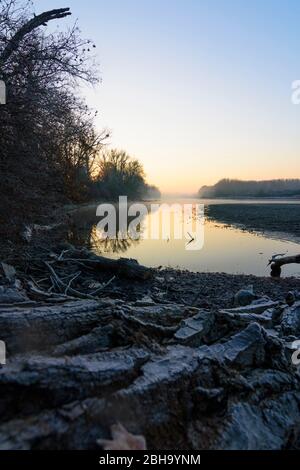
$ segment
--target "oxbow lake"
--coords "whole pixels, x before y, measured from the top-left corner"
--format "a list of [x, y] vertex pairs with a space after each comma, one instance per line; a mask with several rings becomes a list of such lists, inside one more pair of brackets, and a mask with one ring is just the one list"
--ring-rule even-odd
[[[97, 254], [113, 258], [123, 257], [136, 259], [143, 265], [154, 267], [160, 266], [184, 269], [196, 272], [222, 272], [236, 274], [254, 274], [260, 276], [269, 276], [271, 270], [267, 265], [270, 258], [275, 254], [300, 254], [300, 237], [291, 230], [289, 220], [294, 221], [294, 227], [300, 217], [300, 201], [296, 200], [207, 200], [184, 199], [178, 200], [151, 201], [146, 203], [149, 211], [142, 221], [140, 230], [143, 235], [138, 239], [103, 239], [101, 234], [97, 229], [97, 225], [100, 220], [96, 215], [96, 205], [83, 206], [72, 213], [72, 225], [70, 229], [69, 240], [74, 243], [87, 247]], [[205, 210], [205, 215], [202, 221], [203, 225], [204, 242], [201, 250], [186, 250], [189, 239], [187, 232], [182, 240], [175, 239], [172, 233], [167, 239], [150, 239], [149, 234], [153, 220], [157, 215], [157, 209], [152, 213], [149, 205], [162, 203], [173, 204], [204, 204]], [[300, 277], [300, 265], [290, 265], [283, 268], [283, 276], [295, 276]], [[182, 218], [182, 231], [189, 231]], [[274, 230], [273, 223], [275, 219], [277, 226], [281, 230]], [[190, 234], [195, 227], [191, 225], [190, 230]], [[257, 224], [259, 230], [255, 230]]]

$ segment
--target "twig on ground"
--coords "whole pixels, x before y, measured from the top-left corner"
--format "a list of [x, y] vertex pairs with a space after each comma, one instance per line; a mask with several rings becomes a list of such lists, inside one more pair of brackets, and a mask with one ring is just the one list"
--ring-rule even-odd
[[75, 274], [69, 282], [66, 288], [64, 293], [65, 293], [66, 296], [68, 292], [68, 291], [71, 287], [72, 283], [81, 275], [81, 271], [79, 271], [79, 272]]
[[113, 276], [110, 280], [98, 289], [96, 291], [92, 292], [91, 296], [92, 295], [96, 295], [100, 292], [102, 291], [112, 283], [116, 278], [116, 276]]

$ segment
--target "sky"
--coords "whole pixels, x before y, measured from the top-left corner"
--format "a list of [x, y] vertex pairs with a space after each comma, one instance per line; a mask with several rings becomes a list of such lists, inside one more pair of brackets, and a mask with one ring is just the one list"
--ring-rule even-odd
[[300, 2], [296, 0], [108, 0], [35, 0], [36, 12], [57, 7], [70, 6], [73, 16], [59, 21], [61, 29], [77, 19], [83, 36], [92, 39], [97, 46], [96, 52], [102, 83], [96, 87], [82, 90], [90, 106], [98, 110], [97, 127], [111, 130], [110, 145], [122, 149], [143, 163], [148, 181], [160, 187], [163, 193], [177, 193], [193, 194], [203, 185], [215, 183], [223, 177], [244, 179], [300, 178], [300, 106], [291, 102], [291, 82], [300, 79]]

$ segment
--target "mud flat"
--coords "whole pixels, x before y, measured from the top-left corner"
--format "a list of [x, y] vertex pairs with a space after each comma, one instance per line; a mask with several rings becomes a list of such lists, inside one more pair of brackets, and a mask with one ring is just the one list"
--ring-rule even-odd
[[206, 207], [206, 214], [209, 219], [220, 223], [227, 224], [248, 230], [268, 234], [280, 237], [293, 241], [300, 242], [300, 203], [294, 203], [258, 203], [253, 202], [248, 204], [242, 204], [238, 203], [230, 204], [211, 204]]

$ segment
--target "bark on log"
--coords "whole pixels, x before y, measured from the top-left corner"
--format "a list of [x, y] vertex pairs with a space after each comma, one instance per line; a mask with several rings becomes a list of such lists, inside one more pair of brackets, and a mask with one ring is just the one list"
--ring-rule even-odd
[[[299, 422], [299, 389], [294, 373], [262, 368], [265, 358], [254, 367], [248, 363], [247, 380], [235, 370], [222, 365], [222, 350], [219, 360], [207, 358], [209, 349], [201, 350], [175, 346], [161, 355], [148, 358], [144, 353], [126, 349], [117, 357], [109, 357], [79, 358], [68, 363], [47, 358], [36, 364], [30, 363], [27, 370], [21, 369], [16, 375], [19, 366], [14, 364], [10, 370], [4, 370], [0, 386], [0, 402], [8, 420], [2, 420], [0, 427], [0, 450], [47, 449], [97, 449], [96, 439], [109, 437], [108, 430], [111, 424], [121, 421], [132, 433], [145, 435], [150, 449], [229, 449], [242, 450], [288, 448], [291, 434]], [[237, 338], [237, 343], [249, 359], [249, 345], [255, 356], [251, 337], [248, 346]], [[114, 366], [126, 376], [119, 390], [118, 375]], [[14, 400], [6, 391], [10, 385], [14, 391]], [[274, 354], [278, 360], [281, 351]], [[50, 380], [50, 374], [59, 381]], [[44, 368], [50, 365], [49, 374]], [[234, 345], [230, 339], [230, 348]]]
[[90, 257], [86, 258], [79, 259], [71, 258], [61, 260], [62, 262], [66, 262], [70, 261], [79, 262], [97, 269], [110, 272], [125, 277], [129, 279], [144, 280], [151, 278], [153, 274], [153, 270], [144, 266], [140, 265], [136, 260], [132, 259], [121, 258], [116, 260], [94, 255], [91, 254]]
[[146, 333], [150, 333], [158, 336], [163, 338], [166, 337], [173, 337], [177, 330], [178, 330], [178, 326], [172, 327], [159, 325], [148, 321], [144, 321], [140, 319], [130, 315], [126, 314], [120, 310], [120, 311], [116, 312], [116, 317], [118, 317], [124, 321], [133, 328], [138, 329], [143, 329]]
[[149, 360], [149, 354], [145, 350], [133, 347], [125, 351], [107, 352], [70, 357], [66, 357], [30, 356], [17, 359], [0, 370], [0, 413], [2, 421], [12, 419], [17, 415], [25, 417], [39, 413], [41, 409], [53, 408], [77, 400], [81, 400], [94, 396], [100, 398], [129, 385], [139, 376], [141, 367]]
[[1, 340], [6, 343], [8, 357], [15, 354], [35, 350], [33, 349], [44, 350], [55, 345], [61, 344], [74, 338], [88, 333], [94, 328], [99, 326], [105, 311], [105, 307], [111, 306], [112, 303], [101, 301], [84, 300], [82, 301], [75, 301], [60, 305], [47, 306], [35, 308], [5, 308], [0, 311], [0, 322]]

